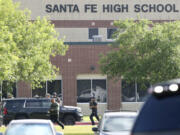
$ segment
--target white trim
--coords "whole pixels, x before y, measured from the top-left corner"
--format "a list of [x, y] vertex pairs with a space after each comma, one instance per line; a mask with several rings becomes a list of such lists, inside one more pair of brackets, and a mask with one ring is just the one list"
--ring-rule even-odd
[[93, 79], [107, 79], [107, 75], [97, 74], [84, 74], [80, 75], [77, 75], [76, 79], [77, 77], [77, 80], [81, 80], [84, 79], [82, 80]]
[[88, 36], [88, 41], [94, 42], [93, 41], [93, 39], [89, 39], [89, 38]]
[[110, 39], [106, 38], [108, 39], [105, 40], [110, 42], [111, 40], [111, 42], [116, 40], [112, 38]]
[[[62, 75], [58, 75], [53, 79], [51, 80], [62, 80]], [[48, 80], [49, 79], [45, 80], [48, 81]]]

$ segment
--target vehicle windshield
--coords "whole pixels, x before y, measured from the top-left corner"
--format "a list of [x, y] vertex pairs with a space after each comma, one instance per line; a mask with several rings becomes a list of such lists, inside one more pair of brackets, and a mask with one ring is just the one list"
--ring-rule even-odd
[[135, 118], [136, 117], [130, 117], [132, 116], [126, 117], [128, 116], [124, 117], [126, 116], [111, 116], [109, 117], [105, 117], [103, 123], [102, 131], [107, 132], [111, 132], [126, 131], [130, 131], [134, 122]]
[[30, 123], [26, 124], [22, 123], [17, 123], [19, 124], [12, 124], [7, 130], [5, 134], [6, 135], [53, 135], [52, 129], [51, 128], [49, 124], [38, 124]]

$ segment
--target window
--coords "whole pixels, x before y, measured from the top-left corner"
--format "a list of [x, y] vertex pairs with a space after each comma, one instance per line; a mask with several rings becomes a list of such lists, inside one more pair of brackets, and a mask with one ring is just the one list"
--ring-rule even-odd
[[94, 96], [98, 102], [106, 102], [107, 95], [106, 84], [106, 79], [80, 79], [78, 80], [77, 81], [77, 102], [89, 102], [92, 96]]
[[61, 96], [62, 91], [61, 86], [62, 86], [61, 82], [62, 84], [61, 80], [53, 80], [51, 81], [41, 82], [42, 87], [41, 88], [37, 88], [32, 90], [32, 95], [33, 97], [37, 95], [37, 96], [44, 97], [45, 97], [46, 93], [50, 93], [52, 96], [53, 92], [56, 92], [58, 96]]
[[107, 31], [107, 39], [113, 39], [113, 36], [114, 32], [118, 31], [117, 30], [116, 28], [108, 28]]
[[1, 91], [2, 89], [2, 98], [16, 97], [16, 83], [15, 82], [3, 81], [1, 85], [2, 87]]
[[150, 84], [148, 83], [137, 83], [137, 101], [142, 102], [146, 100], [147, 98], [147, 90], [150, 86]]
[[77, 102], [89, 102], [90, 100], [91, 95], [92, 97], [91, 92], [91, 80], [77, 80], [77, 93], [78, 97], [77, 98]]
[[142, 102], [146, 100], [147, 94], [147, 88], [151, 86], [150, 85], [149, 83], [136, 83], [135, 81], [133, 82], [127, 82], [126, 80], [122, 80], [122, 101], [125, 102]]
[[51, 104], [51, 102], [47, 100], [42, 100], [42, 107], [45, 108], [50, 108]]
[[124, 80], [122, 80], [122, 101], [125, 102], [135, 102], [136, 101], [135, 92], [135, 84], [136, 83], [132, 82], [131, 83]]
[[93, 39], [94, 34], [95, 35], [98, 35], [98, 28], [89, 28], [89, 39]]
[[33, 122], [32, 123], [28, 123], [24, 122], [26, 123], [15, 123], [11, 124], [10, 128], [8, 128], [7, 132], [6, 130], [6, 135], [54, 135], [53, 131], [50, 124], [48, 123], [39, 123], [41, 122], [37, 123]]
[[42, 102], [40, 101], [35, 101], [27, 100], [26, 103], [26, 107], [28, 108], [41, 107], [42, 107]]
[[53, 92], [56, 92], [58, 96], [59, 95], [60, 95], [62, 90], [61, 89], [61, 80], [55, 80], [51, 81], [47, 81], [47, 92], [51, 94], [52, 96]]
[[41, 87], [40, 88], [36, 88], [32, 90], [32, 97], [39, 96], [40, 97], [44, 97], [46, 94], [46, 82], [41, 82]]
[[93, 81], [92, 79], [92, 92], [94, 97], [95, 95], [96, 100], [99, 102], [106, 102], [106, 97], [107, 93], [106, 88], [106, 80], [98, 80], [94, 79]]
[[7, 100], [6, 103], [6, 108], [19, 108], [23, 106], [24, 104], [24, 100]]

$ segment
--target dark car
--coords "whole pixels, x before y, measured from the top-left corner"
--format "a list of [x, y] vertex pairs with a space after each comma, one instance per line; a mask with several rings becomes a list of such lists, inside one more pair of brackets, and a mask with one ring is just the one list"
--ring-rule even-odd
[[[48, 111], [50, 107], [51, 103], [50, 99], [46, 98], [17, 98], [15, 99], [9, 99], [3, 100], [3, 124], [7, 125], [11, 120], [18, 119], [49, 119], [49, 115], [50, 115]], [[60, 121], [61, 121], [66, 125], [74, 125], [76, 121], [81, 121], [83, 116], [82, 111], [81, 113], [81, 108], [77, 107], [69, 106], [60, 106]]]
[[149, 90], [152, 93], [147, 100], [143, 106], [136, 120], [132, 130], [131, 135], [180, 135], [180, 79], [174, 79], [176, 80], [172, 80], [165, 82], [157, 84], [150, 88]]

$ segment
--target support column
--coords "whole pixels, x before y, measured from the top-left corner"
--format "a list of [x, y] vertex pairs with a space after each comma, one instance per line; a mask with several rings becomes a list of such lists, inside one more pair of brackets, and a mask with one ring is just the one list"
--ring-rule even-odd
[[108, 78], [108, 102], [107, 100], [108, 105], [107, 106], [108, 110], [120, 110], [121, 104], [121, 80], [116, 81], [114, 80], [109, 80]]
[[25, 82], [21, 81], [17, 83], [17, 94], [16, 92], [17, 96], [18, 97], [32, 97], [32, 92], [31, 85]]
[[65, 105], [76, 106], [77, 104], [77, 96], [76, 92], [77, 92], [76, 76], [71, 74], [66, 74], [68, 75], [64, 75], [62, 79], [63, 79], [63, 104]]

